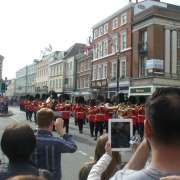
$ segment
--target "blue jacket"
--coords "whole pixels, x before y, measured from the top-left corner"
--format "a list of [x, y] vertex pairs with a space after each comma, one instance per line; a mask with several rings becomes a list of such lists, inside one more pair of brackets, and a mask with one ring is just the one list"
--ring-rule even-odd
[[75, 143], [72, 139], [72, 136], [66, 134], [62, 137], [64, 138], [54, 137], [51, 132], [44, 130], [38, 130], [36, 135], [37, 143], [36, 148], [32, 156], [32, 160], [33, 162], [38, 168], [45, 169], [49, 170], [53, 175], [53, 179], [56, 180], [60, 180], [62, 175], [61, 170], [61, 153], [72, 153], [76, 151], [77, 149], [77, 147]]

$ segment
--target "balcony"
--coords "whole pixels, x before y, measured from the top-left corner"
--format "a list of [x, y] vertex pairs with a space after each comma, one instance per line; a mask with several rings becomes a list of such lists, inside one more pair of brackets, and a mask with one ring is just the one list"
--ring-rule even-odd
[[138, 45], [138, 49], [140, 54], [147, 54], [148, 50], [148, 43], [146, 42], [140, 42]]

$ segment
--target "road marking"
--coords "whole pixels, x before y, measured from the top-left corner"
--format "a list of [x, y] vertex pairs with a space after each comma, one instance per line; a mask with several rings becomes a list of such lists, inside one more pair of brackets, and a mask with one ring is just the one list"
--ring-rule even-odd
[[86, 153], [82, 151], [78, 151], [79, 153], [85, 156], [87, 156], [87, 153]]

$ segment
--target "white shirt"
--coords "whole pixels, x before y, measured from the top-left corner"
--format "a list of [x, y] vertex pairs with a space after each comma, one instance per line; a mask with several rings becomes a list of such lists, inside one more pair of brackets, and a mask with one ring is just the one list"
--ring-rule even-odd
[[[106, 170], [112, 159], [112, 157], [106, 153], [99, 159], [99, 161], [94, 165], [93, 166], [88, 176], [88, 179], [86, 180], [101, 180], [101, 176], [104, 171]], [[126, 169], [122, 169], [124, 170], [117, 171], [116, 174], [109, 180], [123, 180], [123, 178], [134, 172], [135, 172], [137, 171]]]

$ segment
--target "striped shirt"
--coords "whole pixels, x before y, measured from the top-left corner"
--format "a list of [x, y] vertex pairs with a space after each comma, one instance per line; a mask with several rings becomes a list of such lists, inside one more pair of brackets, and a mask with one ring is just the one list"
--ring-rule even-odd
[[53, 136], [51, 132], [44, 130], [38, 130], [36, 135], [37, 143], [35, 150], [32, 156], [32, 160], [35, 165], [39, 168], [48, 170], [53, 174], [54, 180], [60, 180], [62, 175], [61, 170], [61, 153], [72, 153], [76, 151], [77, 149], [77, 147], [75, 143], [72, 139], [72, 136], [68, 135], [64, 135], [63, 138], [55, 137]]

